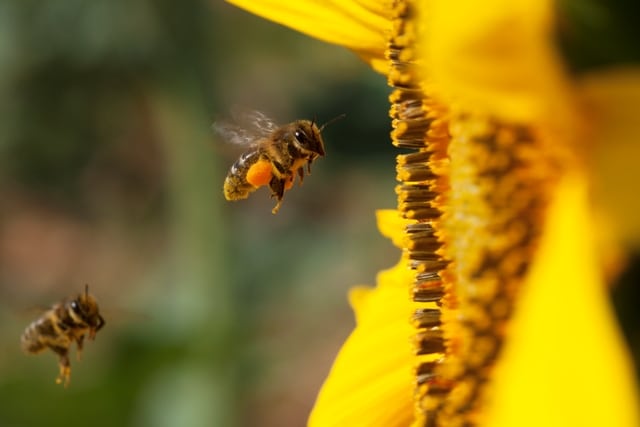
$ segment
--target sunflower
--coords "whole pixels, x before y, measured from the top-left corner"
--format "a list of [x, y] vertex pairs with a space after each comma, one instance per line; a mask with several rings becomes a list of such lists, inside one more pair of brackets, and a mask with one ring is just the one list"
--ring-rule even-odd
[[[640, 229], [638, 198], [626, 192], [635, 178], [633, 163], [640, 151], [634, 140], [639, 131], [640, 75], [635, 52], [602, 49], [589, 57], [584, 35], [585, 22], [579, 2], [489, 0], [480, 5], [470, 1], [327, 1], [229, 0], [233, 4], [317, 38], [349, 48], [388, 78], [390, 87], [391, 142], [406, 152], [397, 156], [398, 209], [378, 212], [379, 230], [402, 250], [398, 265], [379, 274], [376, 287], [352, 289], [350, 296], [358, 324], [340, 352], [311, 412], [309, 426], [558, 426], [579, 425], [640, 426], [637, 395], [631, 363], [610, 307], [606, 284], [614, 275], [613, 260], [623, 244], [637, 243]], [[601, 47], [621, 41], [603, 31], [594, 45]]]

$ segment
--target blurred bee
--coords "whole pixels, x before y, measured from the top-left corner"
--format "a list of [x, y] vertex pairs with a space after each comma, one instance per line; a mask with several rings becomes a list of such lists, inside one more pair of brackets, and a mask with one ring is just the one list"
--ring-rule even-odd
[[230, 201], [245, 199], [260, 186], [270, 185], [271, 196], [278, 200], [271, 213], [276, 214], [280, 208], [285, 190], [289, 190], [293, 186], [296, 174], [301, 184], [305, 175], [305, 167], [310, 175], [312, 161], [325, 154], [324, 144], [321, 133], [326, 125], [344, 115], [338, 117], [319, 127], [311, 120], [298, 120], [285, 125], [279, 126], [261, 112], [249, 111], [236, 118], [247, 123], [244, 127], [236, 124], [224, 123], [214, 123], [213, 129], [229, 142], [244, 145], [249, 147], [231, 167], [224, 182], [223, 190], [225, 198]]
[[22, 348], [26, 353], [36, 354], [48, 348], [59, 356], [59, 374], [56, 380], [57, 385], [64, 382], [65, 387], [69, 385], [71, 370], [69, 356], [69, 350], [74, 340], [77, 345], [77, 356], [80, 361], [85, 334], [92, 340], [95, 338], [96, 332], [104, 326], [105, 322], [99, 311], [97, 301], [88, 291], [88, 285], [86, 285], [84, 293], [80, 293], [74, 299], [67, 299], [55, 304], [27, 327], [21, 337]]

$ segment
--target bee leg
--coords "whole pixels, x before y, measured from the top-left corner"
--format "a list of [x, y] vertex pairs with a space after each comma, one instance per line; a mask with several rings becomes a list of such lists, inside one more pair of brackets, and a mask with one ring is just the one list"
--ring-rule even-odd
[[276, 215], [279, 210], [282, 202], [282, 200], [279, 200], [272, 210], [272, 214]]
[[81, 355], [83, 348], [83, 344], [85, 335], [83, 334], [78, 337], [76, 343], [77, 341], [77, 360], [80, 361], [81, 361]]
[[270, 188], [272, 192], [272, 197], [275, 197], [277, 200], [277, 204], [272, 210], [272, 214], [276, 214], [278, 211], [282, 202], [283, 197], [285, 188], [286, 179], [280, 179], [274, 176], [271, 180], [269, 184]]
[[64, 382], [65, 389], [68, 385], [70, 380], [71, 371], [70, 362], [68, 355], [68, 348], [55, 346], [57, 347], [51, 347], [52, 350], [59, 355], [59, 374], [56, 380], [56, 384], [60, 384]]
[[302, 167], [300, 168], [299, 168], [297, 172], [298, 172], [299, 179], [300, 185], [302, 185], [305, 174], [304, 173], [304, 168]]
[[102, 316], [100, 315], [98, 315], [98, 325], [94, 328], [96, 329], [92, 329], [90, 333], [90, 339], [95, 339], [96, 332], [100, 330], [106, 323], [106, 322]]
[[283, 197], [285, 188], [286, 179], [281, 179], [274, 176], [271, 180], [269, 184], [272, 194], [271, 196], [276, 198], [279, 202]]

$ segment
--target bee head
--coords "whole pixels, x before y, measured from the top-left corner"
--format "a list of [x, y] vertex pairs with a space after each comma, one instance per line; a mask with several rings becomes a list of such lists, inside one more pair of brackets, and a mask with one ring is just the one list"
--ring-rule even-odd
[[324, 145], [319, 128], [314, 122], [307, 120], [300, 120], [295, 122], [294, 131], [294, 143], [301, 152], [310, 154], [314, 157], [325, 155]]
[[312, 155], [312, 158], [325, 155], [324, 144], [321, 135], [322, 130], [328, 125], [336, 121], [344, 118], [347, 114], [342, 114], [335, 117], [319, 127], [315, 123], [315, 121], [301, 120], [294, 122], [295, 132], [294, 130], [295, 143], [301, 151], [306, 152]]
[[96, 331], [103, 327], [105, 322], [99, 312], [99, 308], [96, 300], [88, 291], [88, 285], [85, 285], [85, 292], [78, 295], [74, 300], [70, 301], [69, 306], [73, 316], [78, 318], [88, 325], [90, 329], [90, 336], [92, 339]]

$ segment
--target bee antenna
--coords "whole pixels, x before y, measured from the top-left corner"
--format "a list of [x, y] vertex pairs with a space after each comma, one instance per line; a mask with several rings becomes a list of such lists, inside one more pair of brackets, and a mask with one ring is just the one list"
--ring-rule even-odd
[[346, 113], [343, 113], [331, 119], [323, 124], [319, 129], [321, 131], [327, 126], [330, 124], [342, 119], [346, 117]]
[[89, 285], [87, 284], [85, 284], [85, 297], [88, 297], [88, 289]]

